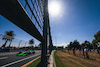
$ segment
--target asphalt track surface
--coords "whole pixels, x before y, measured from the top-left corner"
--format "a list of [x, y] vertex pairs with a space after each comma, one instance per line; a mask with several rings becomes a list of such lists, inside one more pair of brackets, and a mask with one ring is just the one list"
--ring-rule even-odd
[[18, 52], [13, 52], [7, 53], [9, 52], [5, 53], [0, 53], [0, 67], [20, 67], [25, 64], [34, 59], [41, 55], [41, 51], [37, 50], [36, 52], [35, 50], [35, 54], [33, 54], [26, 56], [16, 56], [16, 53]]

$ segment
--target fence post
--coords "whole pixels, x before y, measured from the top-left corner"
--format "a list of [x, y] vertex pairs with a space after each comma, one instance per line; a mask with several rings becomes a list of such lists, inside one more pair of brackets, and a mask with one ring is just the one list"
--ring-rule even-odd
[[43, 1], [44, 7], [44, 16], [43, 29], [43, 34], [44, 40], [42, 44], [42, 48], [41, 61], [41, 67], [47, 67], [47, 50], [48, 38], [47, 39], [48, 36], [48, 32], [47, 34], [48, 28], [48, 0], [43, 0], [44, 2]]

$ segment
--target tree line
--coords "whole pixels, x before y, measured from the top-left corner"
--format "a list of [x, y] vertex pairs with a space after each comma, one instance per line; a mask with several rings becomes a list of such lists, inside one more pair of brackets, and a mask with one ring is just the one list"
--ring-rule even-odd
[[100, 31], [98, 31], [95, 35], [94, 33], [94, 38], [91, 44], [90, 42], [86, 40], [82, 43], [78, 42], [80, 41], [74, 40], [74, 41], [69, 43], [68, 46], [69, 49], [75, 48], [76, 49], [81, 49], [83, 47], [87, 47], [89, 50], [94, 49], [99, 49], [100, 51], [100, 47], [97, 47], [100, 45], [98, 44], [100, 41]]
[[[7, 43], [10, 42], [9, 47], [10, 49], [11, 44], [14, 39], [15, 34], [14, 31], [7, 31], [6, 31], [4, 36], [3, 34], [2, 40], [5, 40], [5, 43], [1, 46], [4, 48], [5, 48]], [[33, 48], [34, 44], [34, 41], [35, 40], [31, 39], [30, 38], [29, 43]], [[11, 37], [11, 38], [10, 39], [10, 37]]]

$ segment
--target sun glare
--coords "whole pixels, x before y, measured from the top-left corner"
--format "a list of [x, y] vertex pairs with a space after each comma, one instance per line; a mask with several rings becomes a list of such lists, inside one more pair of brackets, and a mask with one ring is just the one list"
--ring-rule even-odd
[[59, 15], [61, 11], [61, 4], [59, 2], [55, 1], [51, 1], [49, 4], [48, 9], [49, 7], [49, 14], [53, 16], [59, 16]]

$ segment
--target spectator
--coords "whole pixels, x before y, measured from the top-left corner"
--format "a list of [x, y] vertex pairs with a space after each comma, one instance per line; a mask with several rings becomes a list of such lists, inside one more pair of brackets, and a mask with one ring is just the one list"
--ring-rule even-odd
[[73, 53], [75, 56], [75, 48], [73, 48]]
[[68, 49], [68, 54], [69, 52], [69, 47]]
[[83, 54], [83, 58], [85, 58], [84, 50], [84, 46], [82, 49]]
[[86, 55], [87, 59], [89, 59], [88, 53], [88, 49], [87, 46], [84, 50], [84, 51]]
[[97, 53], [99, 54], [99, 49], [97, 49]]

